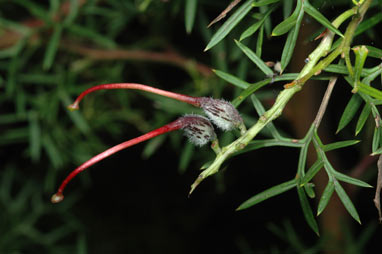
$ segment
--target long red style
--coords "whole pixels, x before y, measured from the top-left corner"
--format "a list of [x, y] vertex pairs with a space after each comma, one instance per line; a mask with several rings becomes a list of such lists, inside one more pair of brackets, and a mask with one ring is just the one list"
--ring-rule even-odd
[[180, 129], [180, 128], [184, 127], [184, 118], [180, 118], [175, 121], [168, 124], [145, 134], [112, 147], [97, 155], [93, 157], [78, 167], [69, 174], [64, 180], [61, 184], [57, 191], [51, 198], [51, 203], [56, 203], [61, 202], [64, 198], [63, 192], [68, 183], [78, 174], [98, 162], [115, 153], [134, 145], [162, 134], [176, 130]]
[[129, 89], [140, 90], [160, 95], [178, 100], [192, 105], [200, 108], [199, 98], [180, 94], [167, 91], [140, 84], [134, 83], [113, 83], [111, 84], [103, 84], [92, 87], [86, 90], [79, 95], [73, 104], [72, 104], [67, 107], [71, 110], [78, 110], [80, 101], [88, 94], [98, 90], [111, 89]]

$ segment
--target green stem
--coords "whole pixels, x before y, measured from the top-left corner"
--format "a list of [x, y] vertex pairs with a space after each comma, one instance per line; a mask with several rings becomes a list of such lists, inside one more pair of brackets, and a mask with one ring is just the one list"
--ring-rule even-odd
[[274, 105], [259, 118], [258, 122], [244, 133], [240, 137], [230, 144], [222, 148], [211, 165], [200, 174], [191, 187], [190, 194], [194, 191], [197, 186], [207, 177], [213, 174], [217, 173], [223, 163], [227, 159], [233, 154], [241, 150], [270, 122], [280, 116], [288, 101], [292, 98], [294, 94], [301, 90], [304, 83], [317, 73], [321, 72], [325, 68], [336, 59], [339, 55], [345, 51], [347, 47], [350, 48], [350, 44], [354, 35], [355, 30], [362, 19], [372, 0], [365, 0], [363, 4], [360, 6], [347, 11], [340, 15], [332, 24], [338, 27], [341, 23], [354, 14], [355, 10], [357, 11], [347, 28], [341, 45], [337, 48], [325, 58], [319, 62], [318, 62], [321, 57], [326, 55], [330, 49], [334, 35], [330, 32], [327, 33], [316, 50], [312, 52], [310, 60], [301, 72], [298, 78], [279, 94]]

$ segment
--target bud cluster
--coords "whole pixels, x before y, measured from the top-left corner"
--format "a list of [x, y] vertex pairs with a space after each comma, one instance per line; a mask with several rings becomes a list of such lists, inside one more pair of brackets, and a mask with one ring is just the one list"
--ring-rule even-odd
[[[68, 183], [78, 174], [93, 165], [117, 152], [144, 141], [165, 133], [180, 129], [184, 131], [185, 135], [194, 145], [201, 146], [216, 140], [216, 135], [210, 120], [218, 127], [224, 131], [228, 131], [239, 127], [243, 131], [245, 128], [242, 118], [234, 106], [230, 103], [221, 99], [215, 99], [207, 97], [195, 97], [174, 93], [140, 84], [130, 83], [118, 83], [114, 84], [104, 84], [92, 87], [86, 90], [79, 95], [73, 104], [69, 105], [67, 109], [74, 110], [79, 108], [80, 101], [88, 94], [96, 90], [111, 89], [130, 89], [141, 90], [157, 94], [171, 98], [202, 108], [208, 118], [198, 115], [193, 114], [184, 116], [177, 119], [177, 120], [136, 138], [129, 140], [110, 148], [103, 152], [93, 157], [71, 172], [64, 180], [61, 184], [56, 194], [52, 196], [51, 200], [54, 204], [60, 202], [64, 199], [63, 191]], [[214, 151], [217, 148], [213, 147]]]

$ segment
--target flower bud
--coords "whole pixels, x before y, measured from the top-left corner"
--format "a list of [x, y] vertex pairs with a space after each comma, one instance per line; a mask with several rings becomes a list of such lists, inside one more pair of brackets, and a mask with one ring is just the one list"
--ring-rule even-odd
[[228, 131], [237, 128], [241, 128], [243, 125], [243, 121], [240, 115], [234, 106], [229, 102], [222, 99], [215, 99], [207, 97], [201, 97], [200, 100], [201, 107], [214, 124], [223, 130]]
[[189, 138], [190, 142], [198, 146], [202, 146], [215, 139], [216, 139], [216, 135], [213, 127], [209, 120], [207, 118], [197, 115], [192, 115], [187, 115], [181, 118], [184, 123], [182, 130], [184, 130], [186, 136]]

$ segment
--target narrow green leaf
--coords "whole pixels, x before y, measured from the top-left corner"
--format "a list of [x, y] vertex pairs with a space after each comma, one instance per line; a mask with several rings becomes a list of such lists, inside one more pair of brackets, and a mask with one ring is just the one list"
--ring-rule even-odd
[[195, 150], [195, 147], [192, 143], [188, 142], [182, 150], [179, 161], [179, 171], [180, 173], [184, 173], [186, 170], [191, 160]]
[[305, 219], [313, 231], [318, 235], [319, 235], [319, 231], [317, 223], [315, 219], [311, 208], [308, 200], [306, 196], [303, 188], [297, 187], [297, 190], [300, 202], [303, 212]]
[[23, 143], [28, 142], [29, 135], [28, 130], [30, 128], [26, 127], [22, 127], [18, 128], [13, 128], [6, 131], [3, 130], [0, 137], [0, 145], [5, 145], [19, 143]]
[[[272, 21], [270, 17], [268, 17], [264, 22], [264, 27], [266, 35], [268, 38], [271, 37], [271, 33], [272, 25]], [[262, 13], [263, 13], [267, 10], [268, 10], [269, 7], [267, 6], [260, 6], [259, 8]]]
[[258, 1], [257, 1], [254, 3], [253, 4], [254, 7], [256, 7], [268, 5], [272, 3], [275, 3], [281, 1], [279, 0], [260, 0]]
[[[362, 79], [362, 83], [363, 83], [370, 86], [371, 81], [372, 81], [379, 76], [382, 72], [382, 64], [375, 66], [378, 68], [371, 68], [370, 74], [369, 74], [365, 77]], [[363, 71], [365, 71], [365, 68], [363, 68]], [[369, 70], [366, 71], [369, 72]], [[361, 75], [362, 77], [362, 74]]]
[[303, 177], [305, 174], [305, 170], [307, 154], [309, 145], [309, 143], [305, 143], [301, 149], [300, 151], [298, 165], [297, 174], [301, 177]]
[[317, 10], [306, 0], [304, 2], [304, 8], [305, 12], [315, 19], [317, 21], [330, 30], [338, 35], [342, 37], [344, 37], [342, 33], [336, 28], [332, 25], [332, 23]]
[[[5, 58], [16, 57], [17, 54], [19, 54], [26, 44], [27, 39], [22, 39], [20, 40], [12, 46], [4, 49], [0, 49], [0, 59]], [[1, 24], [0, 22], [0, 26], [1, 28]]]
[[380, 148], [379, 143], [380, 145], [381, 128], [379, 127], [378, 129], [377, 126], [374, 130], [373, 138], [372, 143], [372, 152], [373, 154], [377, 152], [376, 151]]
[[262, 24], [263, 24], [264, 20], [260, 20], [253, 24], [244, 31], [241, 35], [239, 41], [241, 41], [250, 36], [254, 34], [259, 28]]
[[369, 104], [367, 102], [364, 106], [364, 107], [357, 122], [355, 131], [355, 135], [358, 135], [360, 131], [361, 131], [365, 124], [371, 112], [371, 108]]
[[72, 24], [66, 28], [66, 32], [67, 31], [77, 36], [81, 36], [82, 37], [87, 38], [93, 41], [97, 44], [101, 46], [103, 46], [107, 48], [115, 48], [116, 44], [113, 40], [101, 34], [94, 30], [90, 29], [87, 27], [81, 26], [76, 24]]
[[308, 195], [308, 197], [312, 199], [315, 198], [316, 195], [314, 189], [314, 185], [313, 183], [310, 183], [306, 184], [303, 186], [306, 194]]
[[60, 6], [60, 0], [49, 0], [50, 4], [49, 12], [49, 16], [52, 17], [58, 13]]
[[41, 151], [41, 132], [38, 119], [38, 113], [33, 111], [29, 113], [29, 144], [30, 154], [33, 161], [37, 161], [40, 157]]
[[43, 61], [43, 69], [45, 70], [49, 70], [51, 67], [54, 61], [55, 56], [58, 49], [59, 43], [61, 38], [62, 30], [62, 26], [59, 24], [57, 24], [54, 29], [54, 31], [50, 39], [46, 49]]
[[32, 28], [28, 26], [25, 23], [17, 21], [18, 20], [10, 20], [6, 19], [2, 16], [0, 16], [0, 27], [10, 29], [8, 30], [14, 31], [18, 33], [23, 37], [27, 37], [33, 33], [34, 28]]
[[343, 113], [340, 119], [338, 127], [336, 133], [337, 133], [345, 127], [346, 127], [348, 123], [352, 120], [359, 108], [362, 102], [362, 101], [361, 97], [357, 94], [353, 94], [346, 107], [345, 108]]
[[[265, 113], [265, 109], [259, 99], [253, 94], [251, 96], [251, 100], [253, 105], [256, 110], [257, 114], [260, 116], [264, 114]], [[270, 123], [272, 123], [271, 121]], [[273, 126], [274, 128], [274, 125]]]
[[353, 52], [354, 52], [356, 57], [354, 67], [354, 75], [353, 80], [357, 81], [357, 83], [360, 79], [364, 64], [368, 54], [368, 51], [366, 47], [362, 45], [361, 47], [357, 47], [353, 48]]
[[381, 91], [377, 89], [367, 85], [361, 82], [358, 82], [357, 85], [358, 91], [368, 95], [372, 97], [377, 99], [382, 100], [382, 91]]
[[254, 34], [263, 24], [266, 19], [275, 9], [278, 5], [273, 5], [263, 16], [260, 20], [256, 22], [246, 29], [241, 35], [239, 41], [241, 41], [246, 38]]
[[57, 85], [59, 82], [59, 75], [55, 74], [37, 73], [30, 73], [26, 74], [19, 74], [18, 81], [23, 83], [27, 83], [38, 84], [49, 86]]
[[[329, 64], [324, 70], [324, 71], [334, 73], [340, 74], [349, 75], [348, 71], [346, 66], [342, 65], [334, 64]], [[369, 69], [363, 68], [361, 72], [361, 77], [365, 77], [376, 71], [377, 70], [371, 69]]]
[[243, 44], [236, 40], [235, 41], [236, 43], [239, 48], [247, 55], [249, 59], [255, 63], [264, 74], [268, 76], [272, 76], [273, 75], [273, 71], [256, 55], [253, 51]]
[[69, 11], [68, 15], [66, 16], [64, 22], [63, 21], [65, 27], [66, 26], [71, 25], [77, 16], [78, 15], [79, 5], [79, 0], [70, 0], [70, 4]]
[[240, 105], [245, 99], [259, 89], [264, 86], [271, 82], [271, 79], [269, 78], [255, 83], [250, 85], [248, 88], [241, 92], [239, 96], [232, 101], [232, 104], [236, 107]]
[[382, 58], [382, 49], [381, 49], [371, 46], [366, 45], [366, 47], [369, 51], [369, 54], [367, 54], [371, 57], [377, 58], [380, 59]]
[[159, 148], [163, 143], [165, 140], [167, 136], [166, 135], [162, 135], [148, 141], [145, 146], [142, 153], [142, 157], [143, 159], [147, 159], [153, 155]]
[[382, 154], [382, 147], [379, 148], [372, 153], [371, 155], [374, 156], [380, 154]]
[[56, 145], [53, 141], [51, 137], [48, 135], [44, 135], [42, 139], [42, 143], [43, 147], [51, 162], [54, 168], [60, 168], [63, 164], [63, 160], [62, 155]]
[[264, 26], [263, 24], [260, 28], [260, 30], [257, 37], [256, 48], [256, 55], [261, 58], [262, 53], [262, 49], [264, 33]]
[[326, 187], [323, 192], [319, 202], [317, 212], [317, 216], [321, 214], [323, 212], [327, 205], [330, 200], [331, 197], [334, 191], [334, 185], [333, 181], [330, 181], [330, 179]]
[[308, 183], [319, 171], [323, 166], [323, 164], [324, 164], [322, 160], [317, 160], [309, 169], [306, 173], [302, 178], [300, 182], [300, 186], [302, 186]]
[[240, 88], [244, 89], [248, 88], [251, 84], [245, 81], [240, 79], [237, 77], [225, 72], [218, 70], [213, 70], [213, 71], [216, 75], [229, 83], [230, 83]]
[[382, 13], [379, 12], [379, 13], [370, 18], [369, 18], [365, 20], [360, 24], [359, 25], [356, 30], [354, 36], [356, 36], [368, 30], [382, 21]]
[[334, 185], [336, 192], [338, 195], [341, 201], [351, 216], [360, 224], [361, 224], [361, 222], [357, 211], [354, 206], [352, 202], [342, 187], [337, 180], [334, 180]]
[[278, 185], [272, 187], [258, 194], [257, 194], [241, 204], [236, 210], [242, 210], [246, 209], [263, 201], [280, 194], [289, 190], [296, 186], [296, 180], [294, 179], [289, 181], [288, 181]]
[[255, 0], [248, 0], [233, 13], [231, 17], [227, 19], [227, 20], [218, 30], [212, 37], [210, 41], [204, 50], [205, 52], [213, 47], [228, 35], [229, 32], [239, 23], [254, 6], [252, 5], [254, 1]]
[[14, 123], [23, 122], [27, 120], [28, 120], [27, 115], [20, 115], [12, 113], [10, 114], [1, 114], [0, 117], [0, 124], [10, 124]]
[[272, 36], [279, 36], [284, 34], [288, 32], [294, 26], [295, 26], [298, 17], [302, 7], [302, 0], [298, 0], [297, 3], [296, 7], [292, 15], [289, 17], [285, 19], [273, 29], [272, 34]]
[[282, 71], [280, 72], [283, 72], [289, 63], [293, 54], [300, 27], [304, 13], [303, 9], [301, 9], [299, 14], [295, 25], [289, 32], [282, 52], [281, 61], [281, 67]]
[[[251, 97], [252, 104], [253, 104], [259, 116], [261, 116], [265, 113], [265, 109], [260, 101], [255, 95], [256, 94], [252, 94]], [[281, 136], [274, 125], [273, 122], [271, 122], [267, 124], [266, 127], [271, 133], [274, 139], [281, 140], [282, 138]]]
[[76, 253], [79, 254], [87, 254], [88, 252], [88, 243], [86, 239], [86, 237], [84, 233], [79, 233], [77, 237], [76, 249], [77, 249]]
[[197, 5], [198, 0], [186, 0], [185, 11], [185, 23], [186, 31], [189, 35], [191, 32], [194, 24]]
[[304, 145], [303, 144], [294, 142], [292, 140], [288, 141], [272, 139], [268, 139], [264, 140], [258, 140], [252, 141], [243, 149], [236, 153], [234, 154], [236, 155], [246, 153], [250, 151], [256, 150], [261, 148], [277, 146], [289, 147], [300, 148]]
[[293, 16], [290, 16], [289, 18], [283, 21], [276, 26], [272, 31], [272, 36], [280, 36], [288, 32], [295, 25], [297, 21], [297, 17]]
[[329, 144], [323, 146], [323, 150], [326, 152], [337, 149], [345, 147], [354, 145], [360, 142], [360, 140], [347, 140], [345, 141], [341, 141]]
[[[81, 115], [79, 111], [72, 111], [66, 110], [66, 111], [68, 115], [79, 130], [83, 133], [89, 133], [91, 129], [84, 117]], [[68, 94], [63, 90], [59, 90], [61, 91], [58, 91], [58, 96], [59, 96], [63, 106], [65, 108], [69, 105], [71, 104], [71, 99], [70, 99]]]
[[203, 170], [208, 168], [213, 162], [213, 160], [209, 160], [211, 161], [208, 161], [201, 166], [200, 170]]
[[362, 187], [370, 188], [374, 187], [361, 180], [348, 176], [337, 171], [333, 170], [333, 174], [337, 180], [339, 180], [345, 182]]
[[298, 77], [298, 73], [287, 73], [283, 74], [279, 76], [274, 77], [274, 82], [279, 81], [287, 81], [296, 79]]
[[[291, 15], [293, 6], [293, 1], [283, 1], [283, 19], [285, 19]], [[297, 1], [302, 1], [300, 0], [299, 0]]]

